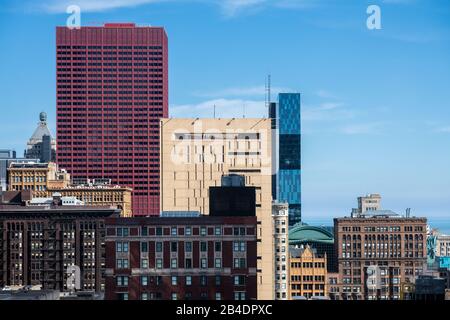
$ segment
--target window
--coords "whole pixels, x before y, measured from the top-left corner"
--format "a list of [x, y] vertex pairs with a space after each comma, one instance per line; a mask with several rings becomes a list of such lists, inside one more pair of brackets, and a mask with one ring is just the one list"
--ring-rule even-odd
[[238, 276], [234, 276], [234, 285], [237, 286], [241, 286], [245, 285], [245, 276], [241, 275], [236, 275]]
[[127, 237], [129, 234], [129, 228], [117, 228], [116, 231], [117, 236], [122, 237]]
[[222, 250], [221, 251], [222, 247], [222, 243], [220, 242], [215, 242], [215, 251], [217, 252], [221, 252]]
[[202, 252], [206, 252], [207, 250], [207, 243], [205, 242], [201, 242], [200, 245], [200, 251]]
[[175, 227], [171, 227], [171, 234], [172, 236], [176, 236], [177, 234], [177, 228]]
[[220, 292], [216, 292], [215, 295], [215, 299], [218, 300], [222, 300], [221, 297], [221, 293]]
[[176, 269], [178, 266], [177, 260], [178, 259], [175, 258], [171, 259], [171, 267], [172, 269]]
[[207, 286], [207, 276], [202, 275], [201, 277], [200, 275], [200, 285], [203, 286]]
[[148, 267], [148, 259], [142, 259], [141, 262], [141, 268], [147, 269]]
[[142, 293], [141, 296], [141, 300], [148, 300], [148, 294], [146, 293]]
[[216, 286], [220, 286], [221, 284], [221, 277], [220, 275], [216, 275], [215, 278], [215, 284]]
[[245, 292], [235, 292], [234, 295], [234, 299], [237, 300], [245, 300]]
[[128, 252], [129, 250], [129, 243], [127, 242], [117, 242], [116, 245], [116, 252]]
[[215, 227], [215, 235], [221, 235], [222, 233], [221, 227]]
[[206, 236], [207, 230], [208, 229], [204, 226], [202, 226], [200, 230], [200, 235], [202, 236]]
[[188, 236], [192, 235], [192, 231], [191, 227], [186, 227], [185, 230], [185, 235]]
[[246, 243], [243, 241], [234, 241], [233, 244], [233, 250], [236, 252], [240, 252], [238, 251], [244, 252], [246, 248]]
[[144, 236], [148, 236], [148, 228], [146, 226], [142, 226], [141, 229], [141, 235]]
[[171, 242], [171, 252], [177, 252], [178, 243], [176, 242]]
[[186, 280], [185, 278], [186, 282], [186, 286], [191, 286], [192, 284], [192, 276], [186, 276]]
[[186, 242], [185, 245], [185, 251], [188, 252], [192, 252], [192, 242]]
[[117, 286], [128, 286], [128, 277], [126, 276], [118, 276], [116, 280], [117, 282]]
[[192, 268], [192, 259], [190, 258], [186, 258], [185, 261], [185, 268], [188, 269]]
[[146, 286], [148, 285], [148, 276], [141, 276], [141, 285]]
[[127, 269], [128, 267], [128, 259], [117, 259], [116, 262], [117, 269]]
[[141, 253], [145, 253], [148, 252], [148, 243], [146, 242], [141, 242]]
[[207, 259], [205, 258], [201, 258], [201, 267], [202, 269], [206, 269], [207, 267]]
[[157, 236], [161, 236], [162, 234], [162, 228], [161, 227], [157, 227], [156, 230], [156, 234]]
[[176, 286], [177, 284], [177, 276], [172, 276], [171, 278], [171, 282], [173, 286]]
[[160, 258], [156, 259], [156, 269], [162, 269], [162, 259], [158, 259]]
[[222, 266], [222, 259], [220, 258], [216, 258], [215, 261], [215, 268], [221, 268]]
[[172, 300], [177, 300], [178, 298], [177, 293], [172, 293]]
[[156, 242], [156, 252], [162, 252], [163, 250], [163, 246], [162, 242]]
[[234, 261], [234, 268], [239, 269], [245, 269], [246, 267], [246, 259], [244, 258], [235, 258]]
[[119, 295], [119, 299], [122, 300], [128, 300], [128, 293], [120, 293]]

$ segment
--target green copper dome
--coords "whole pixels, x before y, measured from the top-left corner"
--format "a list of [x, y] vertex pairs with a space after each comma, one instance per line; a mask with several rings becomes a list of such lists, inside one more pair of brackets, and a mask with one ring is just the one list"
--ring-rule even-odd
[[303, 224], [298, 224], [293, 227], [289, 232], [289, 244], [292, 245], [315, 242], [317, 243], [330, 244], [334, 244], [334, 237], [332, 233], [322, 228]]

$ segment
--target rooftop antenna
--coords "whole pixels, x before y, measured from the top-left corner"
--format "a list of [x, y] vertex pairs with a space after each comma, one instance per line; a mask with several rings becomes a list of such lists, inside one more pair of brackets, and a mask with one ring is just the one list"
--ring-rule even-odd
[[271, 75], [269, 74], [267, 78], [266, 87], [266, 106], [268, 110], [270, 105], [271, 99]]
[[214, 120], [216, 117], [216, 106], [215, 103], [213, 109], [214, 107]]
[[244, 101], [243, 106], [243, 117], [245, 120], [245, 110], [246, 106]]

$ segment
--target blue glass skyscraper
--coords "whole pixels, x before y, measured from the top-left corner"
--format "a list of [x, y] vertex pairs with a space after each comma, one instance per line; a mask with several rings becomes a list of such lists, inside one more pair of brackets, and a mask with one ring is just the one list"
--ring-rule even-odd
[[301, 95], [298, 93], [280, 93], [278, 104], [269, 104], [269, 117], [275, 120], [272, 128], [276, 127], [277, 134], [275, 140], [273, 152], [276, 156], [272, 157], [277, 169], [274, 170], [273, 185], [273, 198], [280, 202], [287, 202], [289, 205], [289, 223], [291, 226], [301, 221], [301, 119], [300, 113], [301, 109]]

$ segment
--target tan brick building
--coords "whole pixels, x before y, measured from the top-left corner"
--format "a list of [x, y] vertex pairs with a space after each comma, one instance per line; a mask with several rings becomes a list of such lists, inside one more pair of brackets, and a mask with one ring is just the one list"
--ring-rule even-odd
[[327, 258], [325, 254], [323, 257], [318, 256], [312, 248], [307, 245], [306, 247], [294, 248], [290, 248], [290, 287], [291, 299], [295, 299], [299, 297], [304, 297], [308, 299], [315, 297], [328, 297], [327, 266]]
[[270, 119], [231, 119], [161, 119], [161, 192], [160, 197], [161, 211], [198, 211], [204, 214], [209, 214], [209, 186], [220, 186], [222, 176], [230, 174], [245, 175], [245, 185], [256, 187], [256, 213], [258, 221], [257, 275], [258, 293], [258, 299], [274, 299], [274, 256], [272, 210], [271, 169], [271, 126]]
[[8, 169], [8, 191], [32, 190], [34, 197], [46, 197], [48, 188], [64, 188], [70, 184], [70, 175], [64, 170], [58, 170], [56, 163], [48, 163], [12, 163]]
[[63, 169], [60, 170], [55, 163], [12, 163], [8, 169], [9, 191], [31, 190], [34, 198], [51, 198], [54, 193], [60, 193], [62, 197], [75, 197], [89, 206], [114, 206], [121, 210], [121, 216], [126, 217], [132, 216], [132, 189], [124, 187], [109, 185], [94, 185], [90, 184], [82, 185], [75, 185], [71, 184], [70, 175]]
[[121, 217], [132, 217], [132, 188], [109, 185], [92, 186], [84, 185], [79, 186], [75, 185], [71, 185], [64, 188], [48, 188], [45, 197], [50, 197], [55, 193], [60, 193], [62, 197], [75, 197], [79, 200], [83, 201], [87, 206], [114, 206], [121, 210]]

